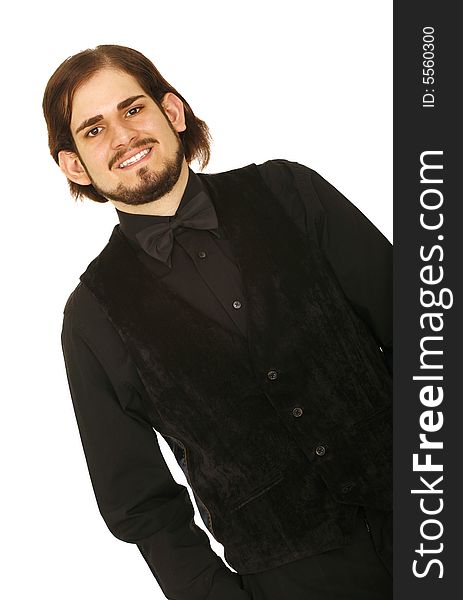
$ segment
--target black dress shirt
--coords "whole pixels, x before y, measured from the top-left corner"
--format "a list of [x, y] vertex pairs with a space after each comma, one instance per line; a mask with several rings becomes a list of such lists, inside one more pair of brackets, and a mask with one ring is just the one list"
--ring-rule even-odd
[[[189, 592], [201, 577], [204, 588], [210, 590], [206, 600], [236, 600], [250, 598], [241, 588], [239, 576], [230, 571], [212, 550], [206, 534], [193, 523], [193, 510], [185, 487], [174, 482], [159, 448], [156, 436], [146, 417], [145, 405], [149, 401], [134, 364], [124, 345], [92, 295], [83, 284], [79, 284], [66, 304], [62, 335], [62, 344], [72, 400], [96, 499], [119, 510], [129, 507], [133, 510], [135, 494], [139, 505], [140, 489], [145, 500], [136, 509], [147, 513], [147, 538], [134, 540], [167, 598], [198, 598]], [[392, 373], [392, 248], [387, 240], [359, 210], [318, 174], [297, 163], [278, 160], [258, 165], [259, 171], [294, 223], [304, 232], [309, 221], [316, 224], [321, 247], [352, 306], [369, 327], [382, 350], [388, 368]], [[121, 229], [151, 272], [173, 291], [220, 324], [246, 336], [246, 303], [239, 269], [231, 246], [220, 226], [214, 232], [183, 228], [176, 228], [170, 266], [146, 254], [137, 241], [137, 233], [157, 222], [169, 220], [168, 216], [136, 215], [117, 211]], [[206, 193], [200, 179], [190, 168], [188, 181], [180, 206], [190, 202], [197, 193]], [[303, 570], [305, 559], [297, 561]]]

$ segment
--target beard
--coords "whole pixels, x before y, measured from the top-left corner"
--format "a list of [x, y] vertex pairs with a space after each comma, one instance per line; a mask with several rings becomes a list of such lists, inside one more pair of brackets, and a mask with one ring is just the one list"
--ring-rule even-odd
[[[174, 156], [163, 163], [162, 169], [158, 172], [153, 172], [148, 166], [143, 166], [137, 171], [137, 175], [140, 181], [136, 186], [128, 187], [121, 183], [114, 190], [107, 190], [100, 188], [91, 176], [87, 168], [84, 166], [89, 177], [96, 192], [107, 199], [133, 206], [137, 206], [153, 202], [171, 191], [179, 179], [184, 158], [184, 153], [182, 144], [177, 132], [175, 131], [177, 139], [177, 145]], [[139, 142], [133, 149], [140, 147], [148, 143], [155, 142], [157, 140], [147, 138]]]

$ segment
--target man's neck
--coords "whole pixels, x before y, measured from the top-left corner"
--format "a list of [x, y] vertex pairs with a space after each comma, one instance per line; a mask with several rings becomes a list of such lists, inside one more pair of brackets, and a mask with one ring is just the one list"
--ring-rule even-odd
[[130, 205], [115, 201], [111, 201], [114, 206], [120, 211], [133, 214], [140, 214], [162, 216], [169, 216], [174, 215], [180, 203], [186, 188], [189, 174], [187, 162], [184, 159], [182, 166], [180, 175], [172, 190], [163, 196], [151, 202], [140, 205]]

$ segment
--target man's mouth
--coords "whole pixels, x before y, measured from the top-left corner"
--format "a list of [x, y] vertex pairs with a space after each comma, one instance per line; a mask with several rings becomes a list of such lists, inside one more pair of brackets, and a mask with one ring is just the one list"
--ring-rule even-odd
[[144, 158], [151, 152], [151, 148], [147, 148], [147, 149], [142, 150], [127, 159], [119, 164], [117, 168], [123, 169], [139, 162]]

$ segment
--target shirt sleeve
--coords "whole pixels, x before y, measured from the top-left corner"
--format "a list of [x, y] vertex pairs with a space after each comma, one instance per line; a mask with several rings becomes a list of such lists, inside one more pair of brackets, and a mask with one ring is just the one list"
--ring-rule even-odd
[[331, 266], [335, 275], [351, 305], [361, 319], [367, 324], [383, 353], [387, 369], [392, 375], [393, 325], [392, 245], [364, 214], [332, 185], [315, 171], [301, 164], [284, 160], [264, 162], [262, 174], [278, 197], [283, 198], [290, 216], [303, 231], [311, 230], [318, 240], [321, 249]]
[[62, 333], [62, 347], [73, 406], [94, 492], [101, 515], [112, 534], [119, 539], [137, 546], [166, 597], [175, 600], [249, 600], [247, 593], [241, 587], [241, 577], [229, 569], [213, 551], [206, 533], [195, 524], [193, 508], [186, 487], [179, 484], [173, 479], [159, 447], [156, 434], [142, 412], [138, 388], [130, 378], [132, 365], [120, 338], [82, 290], [71, 297], [65, 310]]

